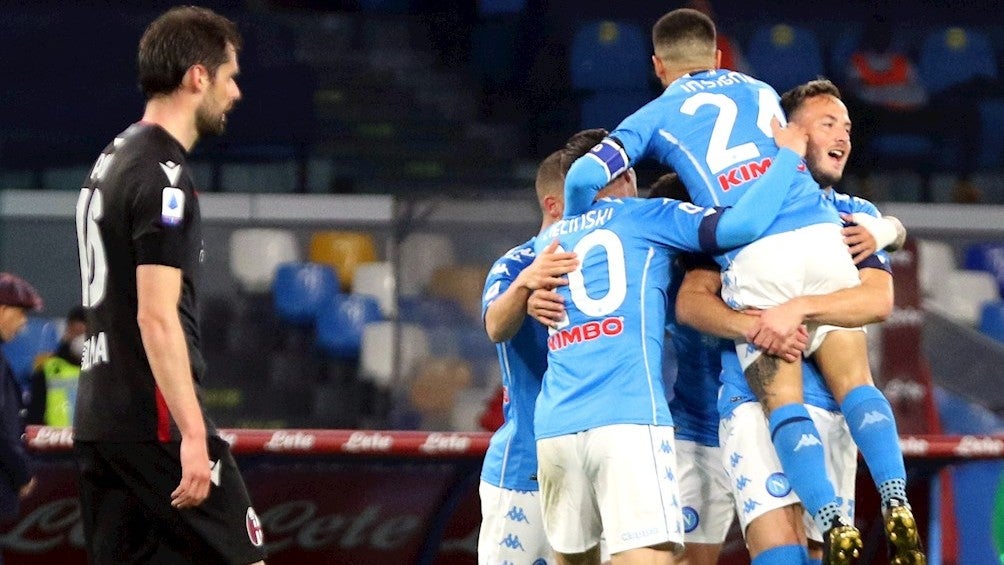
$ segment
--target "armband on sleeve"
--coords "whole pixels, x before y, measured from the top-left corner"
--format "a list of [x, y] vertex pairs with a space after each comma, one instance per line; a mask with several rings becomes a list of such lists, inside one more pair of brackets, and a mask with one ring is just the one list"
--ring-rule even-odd
[[627, 155], [623, 148], [616, 139], [608, 137], [604, 139], [587, 153], [586, 156], [594, 160], [603, 166], [608, 177], [608, 181], [613, 179], [625, 171], [626, 171], [629, 165], [629, 160]]

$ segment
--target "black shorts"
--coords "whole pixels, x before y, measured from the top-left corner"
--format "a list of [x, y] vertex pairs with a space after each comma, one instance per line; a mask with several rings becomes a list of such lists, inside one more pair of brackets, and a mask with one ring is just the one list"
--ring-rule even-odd
[[89, 562], [94, 565], [120, 565], [129, 563], [158, 564], [248, 564], [265, 559], [261, 524], [253, 509], [244, 483], [226, 441], [218, 437], [210, 437], [208, 444], [210, 461], [219, 465], [218, 486], [215, 469], [209, 495], [198, 507], [180, 510], [171, 506], [171, 494], [181, 481], [180, 443], [146, 442], [142, 443], [76, 442], [74, 446], [80, 477], [81, 512]]

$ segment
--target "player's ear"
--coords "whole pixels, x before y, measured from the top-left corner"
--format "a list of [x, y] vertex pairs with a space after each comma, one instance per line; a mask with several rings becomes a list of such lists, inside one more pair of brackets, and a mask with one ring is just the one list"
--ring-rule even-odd
[[196, 64], [189, 67], [182, 80], [182, 84], [189, 89], [200, 92], [206, 88], [211, 81], [208, 70], [204, 65]]
[[721, 64], [722, 54], [721, 50], [717, 49], [716, 48], [715, 57], [715, 63], [714, 68], [717, 69], [721, 68]]
[[546, 213], [553, 219], [561, 219], [563, 212], [563, 207], [560, 199], [552, 195], [546, 195], [543, 200]]
[[662, 61], [657, 56], [653, 54], [651, 58], [652, 60], [654, 71], [657, 77], [661, 80], [665, 77], [665, 67]]

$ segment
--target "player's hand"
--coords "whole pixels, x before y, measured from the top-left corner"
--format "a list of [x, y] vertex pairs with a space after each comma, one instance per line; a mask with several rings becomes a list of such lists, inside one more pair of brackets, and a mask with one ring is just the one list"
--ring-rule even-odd
[[556, 252], [559, 243], [556, 238], [540, 253], [536, 257], [532, 263], [520, 273], [519, 277], [523, 279], [522, 283], [531, 291], [539, 289], [550, 289], [567, 284], [566, 274], [576, 269], [579, 263], [575, 253], [569, 252]]
[[558, 293], [552, 290], [538, 289], [531, 294], [527, 302], [527, 313], [536, 320], [548, 327], [553, 327], [565, 318], [565, 313], [564, 300]]
[[[863, 226], [859, 225], [852, 225], [843, 228], [842, 233], [845, 241], [856, 265], [877, 251], [877, 243], [873, 234]], [[841, 214], [841, 218], [846, 222], [853, 222], [852, 216], [848, 214]]]
[[787, 148], [804, 157], [806, 153], [808, 140], [808, 133], [804, 127], [795, 123], [789, 122], [786, 126], [782, 127], [778, 119], [775, 116], [771, 121], [771, 127], [776, 145], [780, 148]]
[[180, 447], [180, 456], [182, 468], [182, 478], [180, 484], [171, 494], [171, 505], [179, 509], [197, 506], [209, 496], [211, 471], [206, 437], [198, 438], [183, 438]]
[[[747, 341], [770, 354], [777, 355], [790, 361], [792, 340], [802, 326], [804, 317], [798, 301], [794, 299], [772, 308], [761, 311], [755, 325], [745, 336]], [[804, 350], [804, 343], [800, 349]]]
[[35, 489], [37, 485], [37, 480], [35, 477], [31, 477], [28, 483], [21, 486], [18, 492], [19, 497], [23, 499], [29, 496]]

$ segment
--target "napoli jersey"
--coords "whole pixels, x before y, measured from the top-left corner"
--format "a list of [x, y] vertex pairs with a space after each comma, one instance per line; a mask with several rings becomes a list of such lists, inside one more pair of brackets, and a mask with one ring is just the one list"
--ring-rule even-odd
[[[669, 405], [675, 426], [675, 434], [678, 439], [688, 440], [706, 446], [718, 447], [719, 418], [717, 404], [721, 366], [721, 352], [724, 347], [735, 349], [733, 342], [705, 334], [677, 322], [674, 307], [668, 310], [666, 330], [671, 337], [671, 344], [675, 350], [677, 367], [672, 396]], [[679, 259], [674, 264], [668, 302], [674, 305], [685, 271]]]
[[[537, 460], [533, 424], [533, 411], [547, 362], [546, 327], [527, 315], [518, 331], [510, 340], [496, 344], [504, 389], [503, 400], [504, 423], [492, 436], [482, 467], [481, 480], [499, 488], [524, 491], [537, 491], [538, 487], [536, 480]], [[506, 291], [522, 270], [534, 261], [533, 239], [512, 249], [494, 263], [487, 278], [483, 294], [482, 315], [496, 298]]]
[[[785, 120], [776, 91], [768, 85], [739, 72], [724, 70], [705, 70], [685, 75], [669, 85], [663, 94], [624, 120], [609, 136], [619, 141], [631, 164], [652, 157], [677, 172], [687, 188], [695, 204], [706, 207], [734, 205], [747, 187], [770, 167], [778, 150], [769, 127], [774, 116], [783, 124]], [[781, 212], [762, 235], [766, 236], [820, 223], [839, 223], [839, 218], [827, 204], [819, 187], [802, 164], [789, 187], [777, 187], [788, 192]], [[723, 266], [739, 251], [734, 249], [719, 260]]]
[[[722, 355], [722, 371], [721, 375], [722, 387], [718, 407], [722, 419], [730, 415], [735, 407], [744, 402], [757, 402], [756, 397], [750, 389], [742, 371], [734, 347], [724, 348]], [[814, 363], [810, 360], [803, 360], [802, 365], [804, 396], [804, 403], [831, 411], [838, 411], [839, 407]], [[876, 206], [867, 200], [835, 192], [831, 188], [822, 192], [826, 200], [831, 203], [839, 213], [851, 214], [861, 212], [877, 217], [882, 217]], [[888, 255], [885, 251], [879, 251], [857, 265], [859, 269], [870, 268], [879, 268], [891, 273], [891, 267]]]
[[556, 289], [565, 300], [566, 318], [548, 337], [548, 366], [535, 410], [535, 428], [537, 440], [615, 424], [672, 425], [661, 370], [670, 264], [676, 250], [716, 249], [715, 231], [721, 212], [670, 199], [603, 199], [595, 203], [586, 213], [561, 220], [542, 232], [536, 241], [537, 252], [557, 237], [563, 249], [577, 253], [581, 267], [568, 274], [568, 285]]

